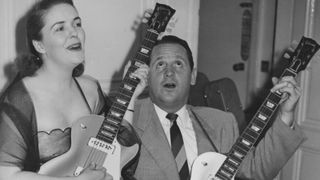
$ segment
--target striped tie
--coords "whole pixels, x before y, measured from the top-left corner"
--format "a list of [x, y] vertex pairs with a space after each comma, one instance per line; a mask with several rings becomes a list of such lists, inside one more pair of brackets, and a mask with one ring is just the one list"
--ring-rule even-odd
[[179, 172], [180, 180], [187, 180], [189, 177], [188, 163], [187, 162], [186, 154], [182, 137], [181, 133], [176, 121], [178, 115], [173, 113], [168, 113], [166, 117], [168, 119], [172, 122], [172, 125], [170, 129], [171, 143], [171, 147], [173, 155], [175, 158]]

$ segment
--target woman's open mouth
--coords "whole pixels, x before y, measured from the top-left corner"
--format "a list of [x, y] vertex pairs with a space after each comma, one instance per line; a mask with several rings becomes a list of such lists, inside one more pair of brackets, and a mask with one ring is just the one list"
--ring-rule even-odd
[[74, 51], [78, 51], [82, 50], [82, 46], [81, 43], [76, 43], [74, 44], [73, 44], [67, 47], [68, 50]]

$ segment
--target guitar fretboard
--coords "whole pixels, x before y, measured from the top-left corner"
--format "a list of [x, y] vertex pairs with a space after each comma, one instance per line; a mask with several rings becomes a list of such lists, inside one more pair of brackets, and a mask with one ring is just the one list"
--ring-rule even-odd
[[[240, 136], [232, 147], [228, 155], [228, 157], [224, 162], [216, 174], [216, 176], [224, 180], [231, 179], [235, 174], [241, 163], [250, 150], [254, 145], [259, 138], [263, 131], [267, 126], [276, 110], [280, 102], [282, 93], [277, 91], [273, 93], [270, 92], [267, 97], [258, 110], [252, 119], [249, 124]], [[296, 73], [289, 70], [291, 69], [286, 69], [281, 77], [286, 76], [296, 76]]]
[[[246, 128], [242, 133], [230, 150], [225, 161], [223, 163], [220, 168], [215, 175], [216, 180], [230, 180], [233, 178], [242, 162], [251, 149], [262, 135], [264, 131], [268, 126], [267, 125], [270, 121], [276, 110], [279, 105], [280, 100], [283, 92], [277, 91], [275, 92], [270, 92]], [[306, 67], [308, 63], [312, 57], [318, 50], [319, 46], [314, 40], [309, 38], [303, 37], [291, 58], [292, 61], [289, 67], [285, 69], [280, 78], [286, 76], [291, 76], [296, 77], [297, 73]]]
[[148, 64], [151, 52], [152, 49], [159, 35], [157, 32], [151, 29], [148, 29], [144, 38], [140, 46], [138, 51], [133, 58], [131, 62], [131, 66], [129, 67], [127, 72], [115, 96], [115, 100], [109, 110], [101, 126], [96, 138], [97, 138], [111, 144], [114, 140], [117, 134], [120, 127], [120, 124], [131, 100], [133, 94], [136, 88], [139, 83], [139, 79], [132, 77], [131, 74], [143, 64]]

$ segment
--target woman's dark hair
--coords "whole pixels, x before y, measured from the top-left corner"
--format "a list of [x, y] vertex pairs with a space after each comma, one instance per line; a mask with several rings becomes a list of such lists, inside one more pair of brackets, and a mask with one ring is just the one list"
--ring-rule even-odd
[[[29, 50], [30, 51], [32, 55], [28, 57], [23, 60], [25, 62], [22, 62], [18, 65], [20, 73], [25, 76], [29, 76], [34, 74], [36, 70], [40, 68], [42, 64], [42, 60], [40, 57], [40, 55], [34, 47], [32, 41], [35, 40], [39, 41], [42, 40], [42, 36], [41, 31], [45, 24], [44, 19], [45, 14], [50, 10], [50, 8], [58, 4], [68, 4], [74, 7], [75, 7], [73, 1], [71, 0], [40, 0], [32, 7], [28, 14], [26, 25], [27, 37], [27, 43]], [[73, 76], [79, 76], [83, 73], [84, 69], [84, 65], [83, 64], [79, 64], [74, 70], [73, 72]]]
[[185, 48], [185, 49], [187, 52], [188, 59], [191, 70], [192, 71], [194, 67], [193, 56], [192, 57], [192, 52], [187, 42], [184, 40], [176, 36], [170, 35], [166, 35], [168, 36], [163, 36], [162, 39], [156, 42], [155, 46], [161, 44], [178, 44]]

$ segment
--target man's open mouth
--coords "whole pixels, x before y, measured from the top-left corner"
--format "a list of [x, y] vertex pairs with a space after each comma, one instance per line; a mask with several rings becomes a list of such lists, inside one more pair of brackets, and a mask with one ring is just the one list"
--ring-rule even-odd
[[176, 84], [174, 83], [165, 83], [163, 86], [166, 88], [172, 89], [176, 87]]

